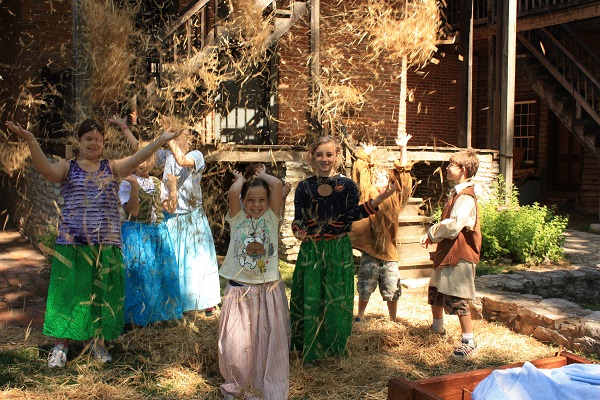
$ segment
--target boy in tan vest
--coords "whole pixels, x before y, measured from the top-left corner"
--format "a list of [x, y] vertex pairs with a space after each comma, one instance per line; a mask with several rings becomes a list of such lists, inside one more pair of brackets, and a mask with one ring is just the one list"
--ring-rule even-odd
[[439, 222], [433, 225], [420, 241], [421, 245], [427, 248], [429, 244], [437, 243], [436, 251], [432, 253], [433, 267], [428, 293], [428, 303], [432, 307], [433, 322], [431, 329], [440, 334], [445, 334], [443, 323], [443, 311], [450, 315], [457, 315], [461, 326], [462, 336], [459, 345], [452, 353], [453, 357], [462, 358], [472, 355], [476, 348], [468, 300], [475, 298], [475, 268], [480, 256], [481, 244], [481, 236], [476, 196], [471, 180], [478, 170], [479, 160], [473, 150], [464, 150], [451, 155], [447, 169], [447, 179], [455, 182], [455, 186], [451, 191]]

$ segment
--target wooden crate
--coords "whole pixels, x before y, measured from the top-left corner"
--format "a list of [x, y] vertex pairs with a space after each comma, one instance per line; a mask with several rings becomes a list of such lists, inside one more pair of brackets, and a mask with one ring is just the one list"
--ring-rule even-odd
[[[497, 369], [505, 369], [517, 367], [521, 367], [524, 363], [516, 363], [495, 368], [490, 368], [471, 371], [411, 381], [400, 378], [391, 379], [388, 383], [388, 400], [471, 400], [471, 394], [477, 385], [481, 381]], [[554, 357], [547, 358], [531, 361], [534, 366], [541, 369], [547, 369], [558, 368], [569, 364], [578, 363], [588, 364], [589, 362], [585, 359], [568, 352], [560, 352]]]

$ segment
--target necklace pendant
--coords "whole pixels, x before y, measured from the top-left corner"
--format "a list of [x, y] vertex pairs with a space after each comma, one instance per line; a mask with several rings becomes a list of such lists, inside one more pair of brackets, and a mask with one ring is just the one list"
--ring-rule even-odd
[[331, 195], [333, 191], [333, 189], [331, 185], [323, 183], [318, 186], [317, 191], [320, 196], [327, 197]]

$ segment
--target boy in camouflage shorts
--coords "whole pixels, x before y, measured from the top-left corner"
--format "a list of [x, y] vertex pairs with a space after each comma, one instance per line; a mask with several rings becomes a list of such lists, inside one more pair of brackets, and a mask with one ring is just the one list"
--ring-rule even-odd
[[401, 158], [394, 163], [394, 167], [389, 169], [374, 164], [372, 158], [369, 154], [359, 154], [359, 158], [355, 161], [352, 172], [353, 178], [357, 183], [360, 191], [360, 203], [375, 197], [390, 184], [395, 181], [400, 185], [397, 194], [389, 197], [379, 205], [379, 212], [365, 219], [354, 222], [350, 234], [350, 238], [354, 247], [362, 252], [358, 277], [357, 287], [359, 295], [357, 322], [364, 320], [364, 315], [370, 296], [378, 286], [382, 297], [387, 303], [390, 319], [396, 322], [397, 305], [401, 292], [400, 278], [398, 268], [398, 252], [397, 248], [398, 216], [405, 206], [412, 189], [412, 179], [410, 175], [410, 166], [407, 161], [406, 145], [411, 136], [405, 134], [397, 141], [401, 148]]

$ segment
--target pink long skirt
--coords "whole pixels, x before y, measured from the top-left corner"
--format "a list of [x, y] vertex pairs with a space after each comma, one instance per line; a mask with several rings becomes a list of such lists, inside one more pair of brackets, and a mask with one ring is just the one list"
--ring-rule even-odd
[[220, 387], [222, 394], [240, 395], [247, 399], [281, 400], [288, 398], [289, 388], [289, 351], [290, 329], [289, 309], [283, 281], [279, 281], [262, 284], [238, 286], [226, 285], [223, 304], [220, 315], [219, 338], [219, 366], [224, 382]]

